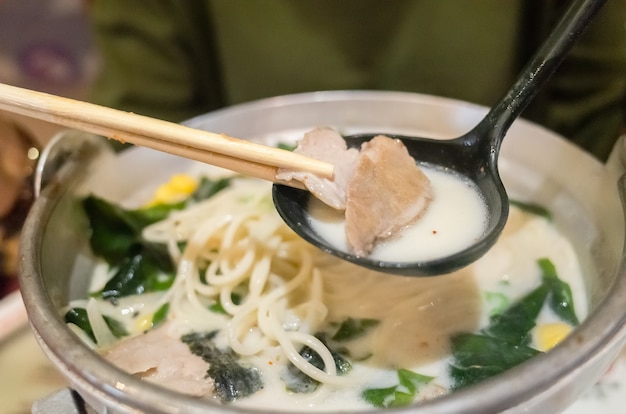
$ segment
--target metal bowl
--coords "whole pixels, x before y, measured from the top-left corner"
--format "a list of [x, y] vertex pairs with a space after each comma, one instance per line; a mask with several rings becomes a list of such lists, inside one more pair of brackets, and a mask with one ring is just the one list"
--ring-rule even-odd
[[[626, 185], [599, 162], [558, 135], [529, 122], [518, 119], [511, 128], [502, 147], [500, 170], [507, 189], [544, 205], [555, 212], [556, 224], [573, 242], [583, 267], [589, 305], [589, 316], [571, 335], [554, 349], [489, 380], [468, 388], [405, 410], [418, 413], [496, 413], [559, 412], [570, 404], [605, 372], [626, 341], [626, 269], [621, 266], [624, 237], [624, 219], [619, 195]], [[28, 218], [21, 240], [21, 288], [34, 334], [47, 355], [94, 411], [101, 413], [194, 413], [207, 412], [234, 413], [247, 411], [231, 406], [218, 406], [151, 385], [119, 370], [97, 355], [66, 327], [60, 310], [71, 299], [84, 296], [93, 259], [88, 249], [86, 220], [76, 202], [90, 187], [121, 196], [131, 194], [149, 181], [181, 171], [189, 161], [142, 148], [134, 148], [117, 155], [109, 151], [101, 138], [70, 131], [60, 135], [52, 142], [42, 158], [49, 160], [38, 170], [43, 189]], [[439, 97], [394, 92], [335, 91], [300, 94], [271, 98], [235, 106], [191, 119], [187, 125], [243, 138], [268, 140], [270, 144], [294, 133], [327, 124], [347, 133], [364, 132], [403, 133], [443, 138], [457, 136], [469, 129], [484, 116], [486, 108]]]

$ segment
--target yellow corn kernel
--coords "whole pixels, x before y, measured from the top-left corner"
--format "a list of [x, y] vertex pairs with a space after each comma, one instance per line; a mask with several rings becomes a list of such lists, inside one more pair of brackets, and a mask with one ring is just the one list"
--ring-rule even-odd
[[178, 174], [171, 177], [171, 179], [166, 183], [162, 185], [156, 190], [152, 200], [146, 205], [151, 206], [161, 204], [168, 204], [177, 202], [182, 200], [191, 194], [197, 187], [197, 181], [193, 178], [184, 174]]
[[182, 193], [186, 194], [190, 194], [197, 188], [197, 183], [195, 179], [187, 175], [183, 174], [177, 174], [171, 178], [169, 183], [173, 190]]
[[555, 346], [560, 342], [572, 331], [572, 327], [567, 324], [559, 322], [554, 323], [550, 323], [537, 326], [534, 335], [535, 341], [537, 348], [541, 351], [547, 351]]
[[149, 315], [142, 317], [135, 322], [137, 329], [138, 332], [143, 332], [148, 330], [152, 328], [152, 325], [153, 315]]

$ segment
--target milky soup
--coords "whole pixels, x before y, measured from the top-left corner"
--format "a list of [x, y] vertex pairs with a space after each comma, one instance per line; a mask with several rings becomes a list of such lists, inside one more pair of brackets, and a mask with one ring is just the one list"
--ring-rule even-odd
[[[566, 335], [587, 315], [580, 267], [570, 242], [555, 228], [548, 214], [535, 214], [513, 205], [506, 228], [495, 246], [477, 262], [453, 273], [430, 278], [408, 278], [369, 271], [324, 253], [298, 237], [280, 218], [273, 206], [270, 183], [236, 176], [214, 175], [212, 168], [174, 176], [152, 195], [132, 206], [90, 195], [82, 203], [92, 227], [91, 246], [100, 262], [82, 299], [69, 302], [65, 318], [69, 326], [108, 361], [143, 379], [215, 403], [279, 410], [322, 410], [331, 412], [415, 404], [470, 385], [546, 351]], [[465, 244], [482, 233], [483, 202], [464, 183], [450, 182], [437, 171], [427, 171], [442, 203], [462, 204], [472, 229], [467, 229]], [[458, 229], [454, 222], [447, 225], [425, 216], [427, 237], [438, 238]], [[440, 207], [432, 203], [433, 214]], [[441, 247], [428, 254], [439, 254]]]
[[[423, 215], [414, 223], [407, 226], [389, 239], [384, 239], [376, 245], [369, 257], [373, 259], [392, 262], [409, 262], [434, 260], [457, 253], [475, 243], [484, 233], [487, 222], [487, 208], [484, 200], [475, 184], [465, 178], [454, 173], [446, 172], [438, 168], [421, 166], [421, 168], [431, 182], [432, 199]], [[345, 232], [345, 219], [342, 211], [332, 209], [312, 196], [309, 208], [309, 219], [314, 230], [336, 248], [349, 253]]]

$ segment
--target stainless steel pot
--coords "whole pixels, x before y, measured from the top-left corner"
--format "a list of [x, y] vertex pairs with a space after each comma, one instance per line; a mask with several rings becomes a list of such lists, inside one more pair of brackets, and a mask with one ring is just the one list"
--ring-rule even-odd
[[[602, 375], [626, 342], [626, 268], [620, 266], [624, 239], [624, 219], [618, 193], [618, 177], [589, 155], [554, 133], [523, 120], [517, 120], [509, 131], [502, 148], [500, 168], [507, 189], [542, 204], [556, 212], [556, 224], [572, 239], [584, 269], [590, 310], [587, 320], [555, 349], [490, 380], [406, 411], [433, 414], [456, 413], [556, 413], [565, 408]], [[102, 139], [77, 132], [66, 132], [55, 139], [42, 158], [65, 160], [60, 168], [41, 165], [39, 171], [45, 185], [31, 212], [23, 232], [20, 283], [33, 331], [46, 354], [93, 409], [100, 413], [157, 413], [244, 412], [234, 407], [216, 406], [145, 383], [113, 367], [82, 343], [64, 324], [60, 310], [70, 299], [85, 296], [86, 278], [94, 264], [88, 248], [86, 222], [76, 200], [93, 186], [118, 195], [130, 194], [157, 174], [167, 178], [189, 161], [141, 148], [135, 148], [116, 156], [106, 149]], [[235, 106], [194, 118], [187, 123], [191, 126], [250, 139], [261, 139], [271, 144], [296, 131], [304, 131], [319, 125], [332, 126], [346, 132], [395, 132], [444, 138], [457, 136], [469, 129], [484, 116], [485, 108], [444, 98], [396, 92], [336, 91], [283, 96]], [[625, 180], [619, 180], [619, 190], [625, 193]]]

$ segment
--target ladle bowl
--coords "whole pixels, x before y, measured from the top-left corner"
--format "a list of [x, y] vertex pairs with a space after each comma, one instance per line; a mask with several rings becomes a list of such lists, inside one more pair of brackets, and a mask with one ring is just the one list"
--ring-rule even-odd
[[[561, 63], [568, 52], [606, 0], [577, 0], [572, 3], [547, 39], [519, 75], [516, 81], [505, 95], [472, 130], [460, 137], [449, 140], [441, 140], [404, 136], [391, 136], [401, 140], [418, 163], [425, 163], [455, 172], [476, 184], [487, 206], [487, 224], [481, 237], [472, 245], [451, 255], [424, 261], [395, 262], [378, 260], [356, 255], [336, 247], [316, 231], [312, 226], [308, 211], [311, 193], [278, 184], [273, 185], [273, 199], [277, 210], [285, 222], [299, 235], [324, 251], [361, 266], [372, 269], [405, 276], [430, 276], [448, 273], [471, 263], [481, 257], [497, 240], [508, 217], [508, 196], [498, 173], [498, 156], [502, 142], [510, 126], [535, 96]], [[379, 134], [372, 133], [344, 137], [349, 146], [355, 147]]]
[[[507, 194], [498, 174], [495, 154], [491, 157], [484, 157], [481, 153], [488, 150], [477, 145], [468, 145], [464, 138], [448, 140], [419, 139], [400, 135], [386, 134], [387, 136], [401, 140], [407, 148], [412, 157], [427, 165], [444, 167], [450, 169], [474, 183], [486, 201], [488, 221], [481, 238], [466, 248], [448, 256], [426, 261], [410, 262], [398, 262], [379, 260], [373, 258], [358, 256], [329, 245], [328, 241], [311, 226], [311, 220], [307, 206], [312, 196], [309, 192], [290, 187], [277, 185], [273, 186], [273, 199], [277, 210], [285, 222], [304, 239], [328, 253], [370, 269], [406, 276], [427, 276], [444, 274], [462, 267], [480, 258], [497, 240], [507, 220], [509, 206]], [[362, 143], [370, 140], [376, 134], [359, 134], [345, 137], [349, 147], [359, 147]], [[446, 164], [441, 164], [444, 159]]]

